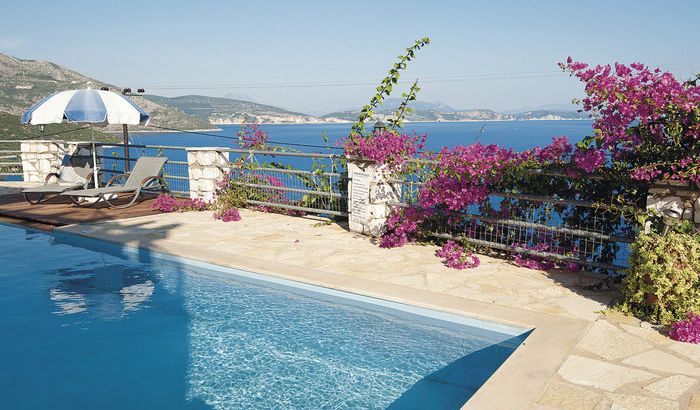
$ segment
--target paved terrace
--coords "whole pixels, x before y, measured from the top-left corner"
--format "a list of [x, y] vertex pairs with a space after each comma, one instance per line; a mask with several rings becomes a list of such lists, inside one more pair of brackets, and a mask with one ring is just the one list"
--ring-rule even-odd
[[351, 233], [343, 226], [323, 224], [323, 219], [312, 217], [293, 217], [242, 210], [240, 222], [226, 223], [213, 220], [211, 213], [162, 214], [57, 228], [62, 231], [111, 241], [218, 264], [396, 301], [508, 324], [535, 330], [525, 342], [470, 400], [464, 408], [489, 409], [700, 409], [700, 346], [674, 342], [645, 323], [616, 313], [599, 314], [617, 295], [612, 291], [589, 291], [586, 286], [597, 282], [597, 276], [562, 271], [544, 272], [520, 268], [505, 261], [483, 256], [481, 266], [473, 270], [457, 271], [442, 266], [432, 246], [409, 245], [396, 249], [381, 249], [369, 238]]

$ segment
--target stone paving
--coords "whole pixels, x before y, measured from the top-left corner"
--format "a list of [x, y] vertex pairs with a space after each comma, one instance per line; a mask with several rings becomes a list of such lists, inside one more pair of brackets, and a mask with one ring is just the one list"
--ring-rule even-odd
[[555, 408], [578, 409], [700, 409], [700, 346], [673, 341], [647, 323], [615, 312], [609, 312], [598, 318], [583, 336], [560, 368], [538, 403]]
[[[529, 338], [467, 404], [464, 408], [607, 409], [700, 409], [700, 345], [691, 345], [673, 341], [647, 323], [614, 312], [602, 313], [617, 295], [614, 291], [591, 291], [586, 288], [600, 279], [596, 275], [563, 271], [543, 272], [517, 267], [505, 261], [483, 256], [481, 266], [473, 270], [455, 271], [442, 266], [432, 246], [409, 245], [396, 249], [381, 249], [370, 238], [348, 232], [346, 228], [313, 217], [299, 218], [241, 210], [242, 221], [232, 223], [213, 221], [210, 213], [165, 214], [101, 223], [60, 228], [66, 232], [95, 237], [169, 253], [253, 269], [258, 266], [261, 273], [284, 266], [300, 280], [374, 296], [386, 294], [386, 298], [411, 303], [428, 294], [434, 302], [417, 304], [478, 317], [483, 314], [509, 324], [531, 323], [535, 330]], [[354, 285], [362, 282], [369, 285], [363, 289]]]

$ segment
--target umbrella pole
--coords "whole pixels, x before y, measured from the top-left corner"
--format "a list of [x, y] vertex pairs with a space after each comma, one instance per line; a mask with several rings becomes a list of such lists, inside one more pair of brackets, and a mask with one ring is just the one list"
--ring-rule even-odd
[[128, 132], [128, 128], [127, 124], [123, 124], [123, 138], [125, 146], [124, 147], [124, 151], [125, 163], [124, 165], [125, 173], [128, 173], [130, 171], [129, 150], [128, 144], [129, 144]]
[[94, 130], [91, 126], [92, 153], [93, 159], [93, 176], [94, 184], [95, 188], [98, 188], [98, 174], [97, 170], [96, 151], [95, 138], [94, 134]]

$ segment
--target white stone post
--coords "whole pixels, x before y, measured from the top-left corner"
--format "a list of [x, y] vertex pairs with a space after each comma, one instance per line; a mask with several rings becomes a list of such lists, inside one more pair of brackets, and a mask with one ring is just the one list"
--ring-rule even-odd
[[349, 226], [351, 231], [378, 237], [383, 234], [383, 226], [388, 217], [391, 210], [390, 202], [400, 202], [402, 194], [401, 185], [388, 183], [391, 173], [382, 166], [371, 160], [353, 159], [349, 158], [347, 163], [349, 180]]
[[191, 147], [187, 149], [189, 183], [190, 191], [190, 199], [201, 198], [207, 201], [212, 201], [217, 188], [216, 183], [223, 180], [230, 167], [229, 162], [229, 152], [224, 152], [225, 148], [209, 147]]
[[21, 159], [23, 171], [23, 180], [26, 182], [44, 182], [47, 175], [51, 173], [57, 173], [61, 165], [63, 158], [66, 154], [66, 150], [63, 144], [47, 140], [27, 140], [21, 142]]
[[[70, 142], [66, 143], [47, 140], [26, 140], [21, 142], [21, 157], [23, 172], [23, 180], [29, 182], [44, 182], [47, 175], [51, 173], [59, 173], [63, 161], [66, 156], [79, 156], [86, 162], [92, 163], [92, 144], [88, 142]], [[96, 155], [101, 156], [103, 152], [102, 147], [96, 147]], [[102, 169], [103, 159], [97, 158], [97, 166]], [[78, 162], [73, 165], [85, 163], [83, 162]], [[100, 178], [103, 179], [103, 174], [100, 173]]]

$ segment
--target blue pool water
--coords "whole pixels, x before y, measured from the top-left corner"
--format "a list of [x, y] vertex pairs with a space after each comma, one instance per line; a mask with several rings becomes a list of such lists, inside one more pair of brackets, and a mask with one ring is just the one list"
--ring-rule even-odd
[[525, 339], [524, 330], [436, 313], [424, 314], [423, 310], [332, 291], [320, 291], [308, 285], [289, 287], [284, 281], [228, 269], [215, 269], [200, 263], [187, 264], [182, 260], [64, 234], [53, 235], [0, 224], [0, 313], [0, 408], [59, 409], [189, 408], [194, 409], [251, 408], [409, 408], [458, 409]]

